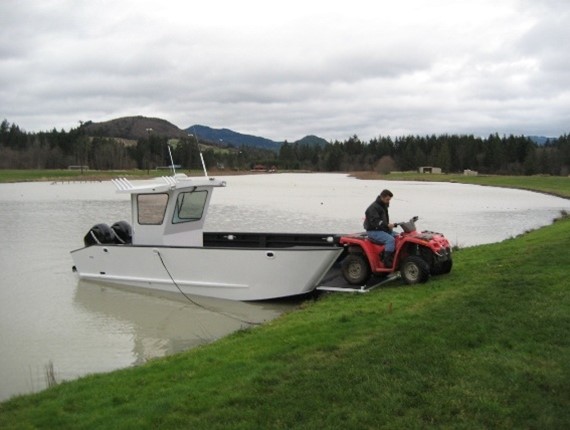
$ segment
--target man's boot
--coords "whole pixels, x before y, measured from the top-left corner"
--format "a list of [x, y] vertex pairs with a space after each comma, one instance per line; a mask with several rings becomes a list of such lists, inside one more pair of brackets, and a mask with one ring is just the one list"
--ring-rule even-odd
[[385, 251], [384, 254], [383, 263], [386, 268], [391, 268], [393, 264], [393, 262], [394, 252], [389, 252]]

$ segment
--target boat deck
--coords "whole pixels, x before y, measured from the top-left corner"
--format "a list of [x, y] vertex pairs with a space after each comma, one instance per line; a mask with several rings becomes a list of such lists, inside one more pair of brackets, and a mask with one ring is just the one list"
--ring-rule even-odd
[[[266, 233], [244, 232], [239, 233], [233, 232], [203, 232], [204, 247], [267, 248], [312, 247], [338, 247], [341, 235], [331, 234], [296, 233]], [[317, 288], [318, 291], [327, 292], [366, 292], [395, 280], [399, 279], [399, 274], [387, 276], [380, 276], [372, 275], [365, 285], [359, 286], [350, 285], [344, 278], [341, 271], [341, 262], [345, 255], [343, 252], [331, 269], [327, 272]]]
[[302, 246], [307, 247], [335, 247], [339, 246], [340, 235], [332, 234], [296, 233], [266, 233], [244, 232], [203, 232], [203, 241], [204, 247], [215, 247], [258, 248], [285, 248]]

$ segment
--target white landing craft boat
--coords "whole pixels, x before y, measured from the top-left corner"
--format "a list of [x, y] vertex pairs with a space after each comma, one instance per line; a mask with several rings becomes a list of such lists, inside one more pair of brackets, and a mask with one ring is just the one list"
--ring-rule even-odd
[[183, 174], [148, 181], [143, 185], [135, 185], [126, 179], [112, 180], [118, 192], [131, 194], [132, 224], [122, 221], [112, 225], [96, 224], [84, 237], [85, 247], [71, 252], [74, 263], [74, 270], [83, 279], [137, 288], [154, 290], [243, 301], [264, 300], [304, 294], [313, 291], [343, 251], [336, 235], [220, 232], [204, 232], [203, 227], [213, 190], [227, 184], [223, 181], [208, 177], [191, 178]]

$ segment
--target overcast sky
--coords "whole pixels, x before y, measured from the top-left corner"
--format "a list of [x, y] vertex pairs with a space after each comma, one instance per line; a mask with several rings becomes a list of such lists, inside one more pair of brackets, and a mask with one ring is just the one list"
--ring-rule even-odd
[[199, 124], [291, 142], [311, 133], [329, 140], [343, 140], [355, 134], [364, 140], [387, 135], [463, 133], [487, 136], [491, 133], [557, 136], [570, 132], [570, 0], [403, 0], [341, 1], [159, 0], [0, 0], [0, 117], [29, 132], [76, 127], [80, 121], [104, 121], [124, 116], [141, 115], [165, 119], [182, 128]]

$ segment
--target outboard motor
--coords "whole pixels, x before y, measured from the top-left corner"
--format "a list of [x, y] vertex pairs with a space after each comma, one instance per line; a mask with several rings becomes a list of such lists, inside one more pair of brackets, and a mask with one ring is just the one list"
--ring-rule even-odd
[[125, 221], [118, 221], [111, 226], [111, 230], [112, 230], [115, 237], [115, 243], [120, 244], [132, 244], [132, 229], [129, 223]]
[[97, 244], [110, 244], [114, 243], [115, 239], [115, 235], [113, 231], [107, 224], [102, 223], [94, 225], [84, 237], [84, 242], [85, 246], [89, 246]]

